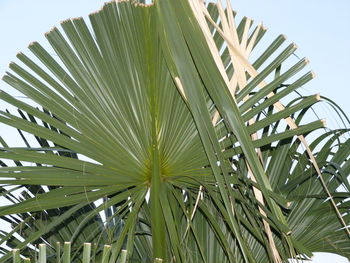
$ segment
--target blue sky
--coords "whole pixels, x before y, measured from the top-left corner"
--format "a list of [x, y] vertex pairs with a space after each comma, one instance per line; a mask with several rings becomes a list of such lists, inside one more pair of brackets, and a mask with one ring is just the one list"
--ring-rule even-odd
[[[349, 14], [350, 10], [350, 0], [339, 0], [335, 1], [323, 0], [232, 0], [232, 5], [240, 16], [244, 15], [252, 18], [257, 22], [263, 21], [264, 25], [269, 29], [267, 35], [273, 38], [282, 33], [286, 35], [290, 41], [295, 42], [299, 47], [297, 55], [301, 57], [307, 56], [311, 62], [310, 67], [316, 72], [317, 78], [301, 91], [305, 94], [319, 93], [336, 101], [349, 116], [350, 112], [350, 87], [349, 83], [350, 69], [349, 63], [350, 59], [350, 34], [349, 30], [350, 26]], [[15, 56], [17, 52], [25, 50], [29, 43], [35, 40], [44, 43], [44, 33], [64, 19], [71, 17], [84, 16], [100, 8], [105, 0], [0, 0], [0, 30], [1, 34], [0, 49], [0, 76], [4, 73], [9, 63]], [[330, 262], [338, 263], [349, 262], [343, 258], [318, 253], [313, 262], [321, 263]], [[330, 116], [331, 122], [334, 116], [326, 107], [321, 113], [321, 117]], [[0, 83], [0, 89], [7, 89], [5, 83]]]

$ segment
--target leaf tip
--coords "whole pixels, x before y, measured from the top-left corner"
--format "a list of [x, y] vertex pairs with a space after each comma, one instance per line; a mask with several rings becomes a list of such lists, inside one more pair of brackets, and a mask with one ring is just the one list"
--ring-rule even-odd
[[34, 42], [31, 42], [28, 46], [29, 49], [35, 45], [39, 44], [38, 43], [37, 41], [32, 41]]
[[81, 17], [77, 17], [70, 20], [74, 22], [76, 21], [80, 21], [83, 20], [83, 17], [79, 16]]
[[24, 56], [23, 52], [18, 52], [16, 55], [17, 58], [22, 57]]
[[101, 7], [101, 9], [90, 13], [89, 16], [89, 17], [92, 16], [97, 15], [102, 9]]
[[16, 64], [12, 61], [8, 64], [8, 68], [11, 68], [9, 69], [14, 68], [12, 67]]
[[317, 93], [315, 96], [317, 101], [320, 101], [321, 99], [320, 93]]
[[45, 36], [46, 37], [54, 31], [58, 30], [57, 29], [57, 27], [55, 26], [53, 27], [48, 31], [44, 34]]
[[[59, 24], [62, 25], [66, 24], [72, 21], [73, 20], [69, 18], [67, 19], [61, 20]], [[54, 29], [55, 28], [51, 29], [48, 33]]]

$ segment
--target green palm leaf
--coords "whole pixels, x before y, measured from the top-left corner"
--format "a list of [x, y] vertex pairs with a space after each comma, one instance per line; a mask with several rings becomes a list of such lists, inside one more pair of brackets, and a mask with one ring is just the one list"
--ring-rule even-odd
[[[308, 153], [302, 151], [295, 135], [304, 136], [324, 126], [323, 120], [304, 121], [309, 108], [319, 100], [319, 96], [299, 97], [284, 107], [279, 100], [290, 98], [295, 90], [313, 78], [313, 73], [301, 73], [308, 60], [303, 59], [282, 70], [281, 64], [289, 59], [297, 47], [291, 44], [275, 55], [285, 40], [283, 36], [278, 37], [254, 63], [247, 62], [247, 57], [267, 31], [259, 25], [250, 31], [251, 19], [244, 18], [236, 28], [233, 21], [234, 14], [228, 5], [226, 11], [219, 5], [202, 6], [193, 1], [159, 1], [151, 5], [126, 2], [112, 2], [89, 16], [91, 27], [81, 18], [61, 22], [62, 31], [55, 27], [45, 35], [58, 59], [36, 42], [29, 45], [30, 55], [18, 54], [19, 63], [12, 63], [3, 80], [30, 100], [28, 104], [1, 91], [0, 98], [19, 109], [20, 116], [4, 111], [0, 111], [0, 121], [19, 130], [27, 147], [9, 147], [2, 139], [0, 174], [3, 196], [14, 204], [0, 207], [0, 216], [13, 225], [13, 232], [2, 234], [2, 240], [10, 247], [21, 248], [25, 256], [35, 253], [30, 244], [73, 241], [73, 260], [78, 260], [83, 242], [97, 243], [92, 252], [96, 260], [102, 259], [103, 244], [112, 244], [111, 261], [116, 261], [122, 248], [127, 249], [130, 262], [149, 262], [161, 257], [166, 262], [213, 262], [219, 258], [224, 262], [281, 262], [293, 257], [310, 256], [312, 251], [330, 251], [349, 257], [348, 237], [330, 204]], [[342, 195], [336, 191], [341, 184], [347, 185], [349, 146], [341, 137], [345, 129], [321, 136], [310, 145], [339, 210], [348, 223], [347, 208], [348, 187]], [[33, 146], [23, 132], [35, 135], [38, 144]], [[23, 185], [24, 192], [17, 197], [11, 192]], [[52, 256], [56, 248], [50, 246], [47, 253]], [[326, 210], [324, 220], [315, 221]], [[13, 233], [20, 233], [25, 239], [18, 239]], [[230, 31], [233, 35], [231, 41], [225, 34]], [[10, 165], [9, 160], [15, 161], [16, 166]], [[235, 49], [238, 42], [242, 50]], [[9, 253], [0, 260], [9, 258]]]

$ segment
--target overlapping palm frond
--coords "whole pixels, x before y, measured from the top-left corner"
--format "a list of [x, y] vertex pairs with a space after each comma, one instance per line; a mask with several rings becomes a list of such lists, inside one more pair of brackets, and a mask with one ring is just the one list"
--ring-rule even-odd
[[[248, 58], [266, 31], [260, 24], [252, 29], [252, 21], [244, 17], [236, 28], [230, 4], [225, 10], [220, 3], [206, 6], [199, 0], [175, 1], [158, 1], [151, 5], [113, 1], [89, 16], [92, 30], [82, 18], [67, 20], [46, 34], [47, 40], [59, 58], [55, 58], [37, 42], [30, 44], [31, 55], [18, 53], [19, 63], [12, 63], [3, 80], [32, 101], [26, 103], [2, 91], [0, 98], [20, 110], [20, 116], [4, 111], [0, 111], [0, 121], [19, 130], [26, 144], [23, 148], [9, 147], [2, 139], [0, 176], [3, 196], [14, 204], [0, 207], [0, 215], [13, 226], [12, 233], [2, 232], [2, 241], [12, 248], [21, 248], [24, 255], [36, 254], [33, 245], [43, 242], [53, 245], [47, 252], [53, 254], [56, 242], [73, 241], [73, 260], [78, 260], [83, 242], [92, 242], [95, 260], [99, 261], [104, 244], [112, 244], [112, 261], [117, 259], [122, 248], [128, 249], [129, 262], [150, 262], [159, 257], [166, 262], [247, 262], [283, 262], [289, 258], [308, 257], [315, 251], [327, 251], [350, 257], [348, 229], [343, 224], [349, 222], [348, 209], [349, 141], [342, 139], [346, 129], [320, 133], [320, 137], [313, 139], [314, 131], [325, 126], [322, 120], [310, 121], [306, 116], [311, 106], [320, 100], [319, 95], [293, 98], [293, 92], [313, 78], [312, 72], [301, 73], [307, 62], [305, 58], [290, 65], [297, 45], [291, 44], [281, 49], [286, 37], [280, 36], [251, 64]], [[33, 146], [23, 132], [36, 136], [38, 146]], [[6, 255], [0, 259], [4, 261], [10, 257], [5, 246], [1, 252]], [[18, 195], [12, 194], [19, 184], [23, 192]], [[285, 107], [280, 100], [289, 100]], [[304, 138], [313, 141], [309, 146]], [[344, 191], [339, 192], [339, 186], [344, 186]], [[16, 161], [12, 166], [8, 160]]]

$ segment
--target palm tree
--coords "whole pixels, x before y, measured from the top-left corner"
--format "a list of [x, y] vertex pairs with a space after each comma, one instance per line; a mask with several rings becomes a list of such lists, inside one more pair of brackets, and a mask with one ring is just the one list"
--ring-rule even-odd
[[[253, 27], [250, 19], [244, 17], [236, 27], [235, 16], [228, 1], [225, 9], [220, 3], [205, 5], [199, 0], [157, 1], [150, 6], [140, 2], [114, 1], [107, 4], [99, 11], [90, 15], [91, 30], [82, 17], [61, 22], [62, 31], [55, 27], [45, 35], [59, 60], [35, 41], [29, 47], [30, 55], [18, 53], [19, 63], [12, 63], [3, 80], [31, 100], [27, 103], [1, 91], [0, 98], [18, 109], [19, 115], [0, 111], [0, 121], [19, 130], [26, 147], [9, 147], [2, 138], [0, 144], [2, 196], [13, 204], [0, 207], [1, 218], [13, 225], [10, 232], [1, 232], [3, 261], [9, 258], [9, 248], [20, 248], [23, 256], [35, 255], [35, 245], [39, 243], [51, 244], [48, 253], [49, 262], [56, 249], [55, 242], [72, 241], [73, 260], [79, 261], [83, 242], [93, 242], [94, 259], [99, 262], [104, 244], [112, 244], [112, 261], [116, 261], [122, 248], [128, 249], [129, 262], [151, 262], [158, 257], [167, 262], [285, 262], [290, 258], [299, 259], [308, 258], [316, 251], [332, 252], [350, 258], [348, 200], [350, 188], [347, 179], [350, 171], [349, 158], [349, 141], [344, 136], [348, 129], [325, 130], [323, 120], [310, 121], [312, 105], [321, 100], [319, 95], [304, 97], [294, 91], [313, 78], [313, 72], [301, 73], [307, 63], [306, 59], [294, 61], [295, 43], [284, 47], [285, 37], [280, 35], [251, 63], [248, 58], [267, 30], [260, 25]], [[27, 139], [28, 134], [35, 135], [36, 144]]]

